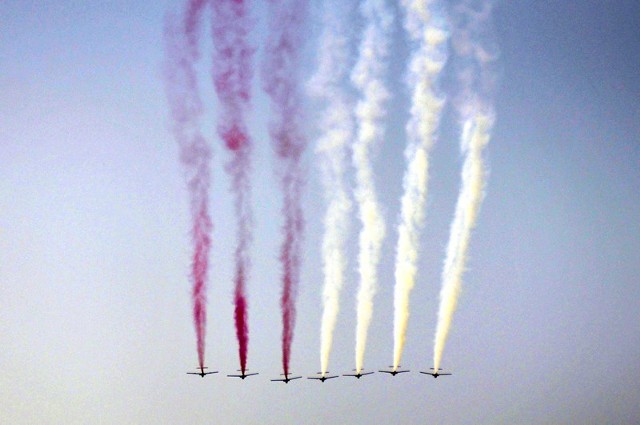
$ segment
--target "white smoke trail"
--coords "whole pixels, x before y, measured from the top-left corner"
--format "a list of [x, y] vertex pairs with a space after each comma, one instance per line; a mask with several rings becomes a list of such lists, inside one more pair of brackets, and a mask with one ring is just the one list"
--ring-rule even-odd
[[489, 0], [463, 0], [455, 7], [452, 16], [452, 45], [456, 54], [455, 60], [458, 83], [458, 94], [453, 102], [462, 120], [461, 148], [465, 158], [462, 173], [462, 184], [451, 229], [442, 276], [442, 285], [434, 347], [434, 370], [439, 371], [443, 352], [459, 297], [469, 244], [471, 231], [475, 226], [478, 213], [484, 196], [485, 172], [482, 153], [489, 140], [495, 117], [492, 104], [497, 74], [494, 68], [497, 57], [497, 49], [492, 31], [491, 14], [493, 3]]
[[456, 308], [466, 261], [471, 231], [476, 223], [477, 215], [484, 195], [485, 175], [482, 152], [489, 140], [493, 120], [491, 116], [479, 114], [465, 122], [462, 135], [462, 149], [466, 156], [464, 162], [462, 174], [462, 185], [451, 230], [442, 277], [443, 282], [440, 297], [440, 304], [434, 349], [434, 371], [439, 369], [444, 347], [450, 328], [453, 314]]
[[372, 147], [382, 139], [384, 132], [381, 123], [385, 115], [385, 103], [389, 95], [383, 79], [387, 69], [387, 61], [389, 42], [393, 21], [393, 16], [385, 0], [364, 0], [359, 8], [367, 24], [359, 48], [359, 57], [351, 76], [352, 81], [362, 96], [356, 107], [356, 115], [358, 124], [356, 140], [353, 147], [353, 160], [356, 170], [356, 181], [355, 198], [357, 202], [362, 228], [359, 237], [359, 288], [357, 296], [357, 321], [355, 359], [357, 373], [362, 370], [368, 330], [373, 312], [373, 299], [376, 291], [377, 271], [381, 247], [385, 234], [385, 225], [377, 199], [370, 156]]
[[320, 42], [318, 70], [309, 83], [309, 92], [325, 104], [320, 125], [324, 132], [319, 139], [316, 151], [320, 157], [325, 195], [328, 204], [324, 220], [324, 231], [322, 247], [322, 257], [324, 278], [323, 293], [323, 311], [321, 323], [320, 370], [322, 375], [326, 374], [332, 347], [333, 336], [339, 310], [340, 293], [343, 285], [346, 260], [344, 253], [344, 245], [348, 232], [351, 203], [345, 184], [344, 178], [347, 146], [353, 135], [352, 105], [342, 88], [348, 74], [349, 41], [346, 35], [347, 14], [343, 12], [344, 0], [329, 0], [325, 2], [323, 16], [323, 31]]
[[402, 5], [406, 14], [405, 27], [412, 41], [418, 44], [412, 55], [409, 68], [409, 84], [413, 88], [411, 117], [406, 127], [408, 142], [405, 152], [405, 157], [408, 164], [403, 183], [404, 191], [401, 201], [401, 214], [398, 229], [398, 240], [395, 269], [394, 310], [394, 339], [393, 370], [399, 366], [404, 346], [409, 315], [409, 301], [410, 293], [415, 284], [420, 233], [424, 220], [424, 209], [427, 196], [429, 157], [430, 150], [434, 142], [444, 101], [438, 94], [436, 86], [437, 80], [446, 62], [447, 56], [446, 44], [448, 36], [441, 11], [442, 7], [441, 1], [425, 0], [403, 0]]

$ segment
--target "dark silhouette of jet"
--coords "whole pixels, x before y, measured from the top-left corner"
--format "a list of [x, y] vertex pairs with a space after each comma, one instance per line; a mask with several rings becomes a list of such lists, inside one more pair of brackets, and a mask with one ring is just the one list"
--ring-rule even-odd
[[324, 382], [329, 379], [338, 378], [338, 376], [336, 375], [328, 376], [325, 374], [320, 373], [322, 372], [318, 372], [319, 376], [308, 377], [308, 379], [317, 380], [321, 381], [319, 382]]
[[276, 379], [271, 379], [272, 382], [283, 382], [286, 384], [287, 384], [292, 380], [303, 378], [301, 376], [297, 376], [293, 377], [290, 378], [288, 373], [286, 374], [282, 374], [280, 375], [285, 377], [284, 378]]
[[199, 367], [200, 371], [201, 372], [187, 372], [187, 374], [194, 375], [198, 375], [202, 377], [203, 377], [210, 374], [215, 374], [219, 372], [217, 371], [210, 372], [206, 372], [203, 370], [208, 368], [206, 367], [201, 367], [203, 366]]
[[[373, 371], [364, 373], [361, 371], [354, 374], [343, 374], [343, 376], [351, 376], [356, 378], [359, 379], [363, 376], [372, 374], [374, 373]], [[352, 371], [356, 371], [355, 369]]]
[[246, 373], [246, 371], [240, 370], [237, 371], [242, 373], [240, 374], [230, 374], [226, 376], [228, 377], [232, 377], [239, 378], [243, 380], [248, 377], [251, 376], [258, 375], [258, 373]]
[[393, 376], [396, 376], [397, 374], [409, 372], [409, 370], [398, 370], [393, 368], [395, 367], [391, 366], [388, 366], [392, 369], [390, 370], [379, 370], [379, 372], [383, 373], [387, 373]]
[[443, 369], [439, 368], [437, 371], [433, 368], [430, 368], [431, 372], [428, 372], [420, 371], [420, 373], [433, 376], [434, 378], [438, 378], [438, 376], [453, 375], [450, 373], [443, 373], [439, 372]]

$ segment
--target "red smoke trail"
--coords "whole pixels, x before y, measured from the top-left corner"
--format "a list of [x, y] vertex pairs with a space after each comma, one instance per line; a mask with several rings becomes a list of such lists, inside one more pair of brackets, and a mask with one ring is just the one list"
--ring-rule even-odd
[[283, 269], [281, 303], [283, 325], [282, 338], [282, 362], [284, 374], [288, 374], [291, 349], [296, 317], [295, 304], [300, 271], [300, 256], [303, 228], [303, 217], [301, 205], [301, 197], [303, 182], [300, 160], [306, 144], [300, 128], [301, 113], [301, 97], [299, 91], [297, 73], [299, 66], [298, 59], [304, 37], [301, 28], [307, 5], [305, 0], [269, 0], [270, 25], [265, 50], [265, 60], [262, 71], [263, 85], [266, 92], [271, 98], [273, 117], [269, 131], [278, 158], [277, 171], [283, 193], [284, 237], [280, 252], [280, 259]]
[[243, 0], [213, 0], [214, 14], [212, 20], [213, 45], [215, 50], [212, 72], [216, 92], [221, 103], [222, 112], [219, 118], [218, 133], [233, 156], [226, 169], [232, 179], [232, 188], [235, 195], [235, 210], [238, 222], [238, 244], [235, 251], [235, 281], [234, 299], [235, 309], [234, 316], [239, 349], [240, 367], [243, 374], [246, 369], [248, 340], [247, 301], [245, 292], [246, 280], [250, 264], [248, 250], [252, 237], [252, 217], [249, 175], [252, 144], [247, 132], [244, 116], [251, 99], [252, 57], [255, 50], [250, 46], [247, 40], [251, 25], [248, 15], [247, 2]]
[[194, 323], [197, 337], [197, 347], [199, 366], [204, 367], [206, 319], [206, 290], [209, 252], [211, 243], [212, 224], [208, 210], [208, 200], [210, 173], [210, 149], [200, 131], [199, 120], [203, 110], [199, 94], [196, 73], [193, 66], [199, 57], [198, 44], [200, 33], [200, 18], [208, 0], [189, 0], [181, 20], [172, 15], [168, 17], [165, 24], [165, 43], [167, 59], [165, 66], [166, 90], [169, 102], [173, 126], [172, 130], [180, 148], [180, 159], [187, 175], [192, 221], [192, 232], [193, 252], [191, 274]]

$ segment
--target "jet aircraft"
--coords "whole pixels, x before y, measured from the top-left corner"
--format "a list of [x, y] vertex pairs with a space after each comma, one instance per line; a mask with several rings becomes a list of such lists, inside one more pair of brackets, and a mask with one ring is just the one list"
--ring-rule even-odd
[[319, 376], [308, 377], [308, 379], [317, 380], [321, 381], [319, 382], [324, 382], [329, 379], [338, 378], [338, 376], [336, 375], [328, 376], [325, 374], [320, 373], [322, 372], [318, 372]]
[[289, 376], [288, 372], [287, 374], [280, 374], [285, 377], [284, 378], [276, 379], [271, 379], [272, 382], [283, 382], [286, 384], [288, 384], [291, 380], [303, 378], [300, 376], [289, 377]]
[[204, 369], [209, 369], [206, 367], [201, 367], [203, 366], [199, 367], [200, 371], [201, 372], [187, 372], [187, 374], [194, 375], [198, 375], [202, 377], [203, 377], [210, 374], [215, 374], [219, 372], [217, 371], [209, 372], [205, 372]]
[[433, 376], [434, 378], [438, 378], [438, 376], [453, 375], [450, 373], [443, 373], [439, 372], [443, 369], [439, 368], [437, 371], [433, 368], [430, 368], [431, 372], [428, 372], [420, 371], [420, 373]]
[[398, 370], [393, 368], [395, 367], [391, 366], [388, 366], [392, 369], [390, 370], [379, 370], [379, 372], [383, 373], [387, 373], [393, 376], [397, 376], [395, 375], [402, 373], [406, 373], [410, 371], [408, 370]]
[[[354, 374], [343, 374], [343, 376], [350, 376], [355, 377], [358, 379], [359, 379], [363, 376], [372, 374], [374, 373], [373, 371], [364, 373], [361, 371]], [[353, 371], [355, 372], [356, 370], [354, 369]]]
[[226, 376], [228, 377], [232, 377], [239, 378], [243, 380], [248, 377], [251, 376], [258, 375], [258, 373], [246, 373], [246, 371], [239, 370], [237, 371], [242, 373], [240, 374], [230, 374]]

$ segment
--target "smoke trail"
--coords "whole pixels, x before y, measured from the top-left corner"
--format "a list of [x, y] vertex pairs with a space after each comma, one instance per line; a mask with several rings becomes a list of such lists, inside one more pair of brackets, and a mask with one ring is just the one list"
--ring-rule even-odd
[[298, 61], [304, 36], [301, 28], [306, 12], [307, 4], [305, 0], [269, 0], [269, 32], [266, 44], [262, 75], [264, 89], [271, 99], [273, 115], [269, 131], [277, 158], [277, 171], [283, 195], [284, 237], [280, 251], [280, 260], [283, 266], [281, 304], [283, 325], [282, 338], [282, 362], [284, 374], [288, 374], [292, 342], [295, 324], [295, 304], [300, 273], [301, 249], [304, 223], [301, 202], [303, 180], [300, 160], [306, 145], [306, 141], [301, 130], [301, 97], [299, 92], [297, 71], [299, 66]]
[[250, 265], [249, 250], [252, 239], [253, 220], [249, 179], [252, 142], [246, 129], [245, 114], [250, 105], [251, 99], [252, 59], [255, 49], [250, 46], [247, 40], [252, 24], [249, 19], [247, 2], [242, 0], [214, 0], [213, 4], [214, 14], [211, 20], [214, 50], [214, 63], [212, 70], [214, 84], [222, 109], [218, 125], [218, 132], [232, 156], [226, 168], [232, 179], [232, 189], [235, 196], [235, 213], [237, 217], [237, 245], [235, 250], [234, 303], [234, 317], [239, 349], [240, 370], [244, 373], [246, 369], [248, 342], [248, 322], [247, 299], [245, 289]]
[[393, 370], [399, 366], [404, 346], [409, 315], [409, 295], [415, 284], [420, 233], [424, 220], [424, 209], [427, 196], [429, 153], [435, 138], [444, 101], [439, 95], [436, 84], [447, 58], [446, 43], [448, 36], [442, 15], [442, 5], [440, 1], [420, 0], [404, 0], [402, 4], [406, 13], [405, 27], [412, 41], [418, 44], [412, 55], [409, 68], [409, 84], [413, 88], [411, 117], [406, 127], [408, 142], [404, 155], [408, 164], [403, 183], [404, 191], [401, 201], [401, 214], [398, 229], [398, 240], [395, 269], [394, 310], [394, 339]]
[[193, 66], [199, 57], [200, 20], [204, 8], [207, 4], [207, 0], [189, 0], [181, 20], [172, 15], [167, 17], [164, 32], [166, 55], [166, 61], [164, 69], [167, 96], [170, 104], [170, 111], [173, 122], [172, 130], [179, 145], [181, 162], [186, 170], [192, 220], [192, 232], [193, 252], [191, 272], [194, 325], [196, 330], [199, 367], [204, 367], [206, 321], [206, 291], [209, 253], [211, 241], [212, 224], [208, 210], [211, 150], [200, 131], [199, 119], [202, 114], [203, 109], [199, 94], [196, 73]]
[[465, 157], [462, 173], [462, 184], [452, 225], [442, 276], [442, 285], [434, 347], [434, 371], [439, 369], [444, 348], [458, 300], [468, 251], [471, 231], [474, 227], [484, 194], [485, 178], [485, 170], [482, 153], [489, 140], [494, 118], [492, 99], [496, 80], [494, 67], [497, 54], [497, 50], [493, 37], [491, 21], [492, 2], [486, 1], [476, 1], [468, 0], [460, 3], [455, 9], [453, 15], [453, 48], [455, 49], [459, 92], [454, 102], [462, 121], [461, 148]]
[[340, 6], [344, 7], [344, 0], [329, 0], [325, 2], [323, 16], [323, 32], [321, 36], [318, 69], [309, 84], [311, 94], [324, 103], [320, 126], [324, 131], [318, 142], [317, 152], [320, 156], [325, 194], [328, 204], [324, 220], [324, 231], [322, 247], [322, 256], [324, 277], [323, 294], [323, 311], [321, 325], [321, 343], [320, 352], [321, 374], [326, 374], [332, 345], [333, 335], [339, 310], [340, 293], [343, 285], [346, 260], [344, 253], [344, 243], [348, 233], [349, 215], [351, 204], [345, 185], [344, 177], [347, 148], [347, 144], [353, 135], [352, 106], [342, 88], [348, 74], [348, 61], [349, 51], [346, 33], [347, 15]]
[[359, 57], [351, 76], [353, 82], [362, 95], [356, 107], [356, 116], [358, 121], [357, 138], [353, 147], [353, 160], [356, 170], [356, 183], [355, 196], [358, 206], [362, 229], [359, 236], [359, 288], [357, 296], [357, 322], [355, 359], [357, 373], [362, 370], [368, 330], [373, 312], [373, 299], [376, 291], [377, 275], [377, 267], [380, 257], [381, 245], [385, 235], [385, 225], [377, 199], [370, 157], [372, 147], [382, 139], [383, 135], [382, 121], [385, 115], [385, 103], [389, 95], [383, 80], [386, 71], [390, 35], [392, 28], [393, 16], [385, 0], [363, 0], [360, 9], [366, 23], [366, 28], [359, 47]]

